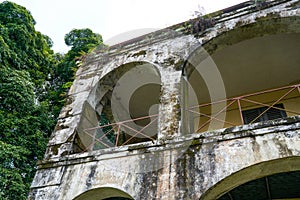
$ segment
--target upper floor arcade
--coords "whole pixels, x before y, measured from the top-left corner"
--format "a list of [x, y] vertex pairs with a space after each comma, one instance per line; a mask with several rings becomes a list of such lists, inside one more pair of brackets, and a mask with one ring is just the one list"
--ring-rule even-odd
[[[166, 29], [112, 48], [105, 52], [88, 55], [78, 73], [69, 95], [69, 104], [63, 109], [50, 146], [61, 143], [68, 144], [72, 152], [82, 152], [149, 141], [155, 143], [192, 134], [256, 123], [299, 115], [300, 111], [299, 85], [300, 41], [299, 16], [289, 6], [284, 10], [274, 12], [274, 6], [282, 6], [284, 3], [276, 1], [271, 9], [267, 8], [249, 12], [249, 6], [243, 5], [233, 14], [224, 12], [211, 18], [202, 18], [198, 20], [208, 20], [215, 25], [195, 33], [195, 21], [191, 21], [189, 25], [183, 24]], [[284, 4], [291, 5], [292, 1]], [[68, 140], [73, 142], [62, 142]]]

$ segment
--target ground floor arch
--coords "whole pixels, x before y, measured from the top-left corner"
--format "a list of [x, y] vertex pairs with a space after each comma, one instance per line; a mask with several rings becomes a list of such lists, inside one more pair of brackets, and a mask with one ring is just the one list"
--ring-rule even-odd
[[98, 188], [89, 190], [78, 196], [73, 199], [76, 200], [115, 200], [131, 200], [133, 199], [130, 195], [123, 191], [115, 188], [109, 187], [101, 187], [103, 188]]
[[[239, 199], [243, 200], [250, 199], [287, 199], [300, 198], [299, 188], [300, 184], [300, 156], [293, 156], [284, 158], [267, 161], [256, 164], [243, 169], [223, 179], [207, 190], [201, 198], [201, 200], [209, 200], [216, 199], [220, 200], [233, 199]], [[261, 196], [254, 196], [259, 195]]]

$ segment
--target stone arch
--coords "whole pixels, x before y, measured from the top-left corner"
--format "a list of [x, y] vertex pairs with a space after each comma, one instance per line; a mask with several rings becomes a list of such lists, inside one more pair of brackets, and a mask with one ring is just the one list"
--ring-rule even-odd
[[[213, 37], [206, 40], [200, 45], [200, 44], [189, 54], [183, 65], [182, 70], [182, 76], [189, 78], [194, 70], [194, 63], [201, 62], [206, 59], [217, 51], [219, 51], [225, 48], [244, 41], [259, 37], [274, 35], [285, 34], [300, 34], [300, 16], [296, 16], [282, 17], [278, 14], [268, 15], [265, 17], [257, 18], [255, 22], [241, 21], [236, 22], [236, 25], [232, 27], [227, 27], [219, 28], [220, 30], [213, 34], [207, 34], [210, 35], [214, 35]], [[195, 55], [200, 56], [195, 61]]]
[[85, 192], [79, 195], [72, 200], [92, 200], [96, 199], [103, 200], [133, 200], [133, 197], [132, 197], [124, 191], [122, 191], [122, 190], [110, 187], [102, 187], [100, 188], [92, 189]]
[[[161, 78], [159, 68], [155, 65], [151, 63], [143, 61], [137, 61], [124, 64], [105, 74], [92, 89], [85, 102], [80, 122], [77, 128], [78, 133], [75, 142], [75, 152], [79, 152], [85, 149], [90, 150], [95, 150], [103, 148], [152, 140], [156, 139], [157, 130], [157, 126], [156, 114], [158, 114], [158, 107], [160, 91], [160, 86]], [[106, 126], [101, 128], [95, 128], [93, 127]], [[99, 147], [95, 148], [97, 142]], [[142, 119], [135, 120], [137, 117]], [[123, 121], [126, 121], [123, 126]]]
[[211, 55], [215, 52], [222, 49], [240, 42], [254, 38], [272, 35], [285, 34], [291, 34], [300, 32], [300, 16], [293, 16], [281, 17], [279, 13], [272, 13], [274, 14], [269, 14], [263, 17], [256, 18], [254, 22], [249, 21], [240, 19], [242, 20], [236, 22], [235, 26], [231, 27], [226, 27], [224, 32], [221, 30], [215, 37], [211, 38], [203, 43], [203, 46], [207, 52]]
[[283, 158], [272, 160], [266, 161], [247, 167], [236, 172], [223, 179], [210, 188], [201, 196], [200, 200], [210, 200], [217, 199], [226, 193], [239, 186], [250, 181], [276, 174], [289, 172], [300, 171], [300, 156], [292, 156], [290, 157]]
[[[95, 52], [88, 55], [76, 73], [76, 78], [72, 86], [69, 91], [66, 103], [61, 112], [55, 129], [49, 141], [46, 156], [47, 158], [54, 157], [86, 151], [88, 148], [82, 144], [82, 140], [80, 137], [85, 129], [96, 126], [96, 122], [88, 119], [96, 118], [95, 109], [95, 103], [97, 99], [90, 98], [96, 91], [97, 83], [109, 74], [133, 63], [148, 63], [152, 65], [160, 76], [162, 83], [159, 108], [162, 117], [159, 118], [159, 134], [158, 139], [174, 137], [172, 135], [179, 135], [180, 119], [179, 98], [173, 98], [180, 92], [180, 79], [181, 75], [180, 71], [183, 58], [187, 55], [190, 49], [198, 42], [193, 36], [187, 35], [180, 36], [167, 34], [158, 41], [152, 41], [149, 43], [145, 41], [140, 45], [134, 48], [126, 46], [123, 51], [118, 47], [112, 48], [109, 52]], [[150, 87], [144, 87], [139, 90], [144, 91]], [[172, 124], [164, 122], [173, 120]], [[172, 77], [172, 83], [170, 83], [170, 77]], [[173, 110], [179, 111], [174, 114]], [[172, 102], [168, 101], [172, 97]], [[173, 86], [176, 81], [176, 87]]]
[[[256, 19], [256, 21], [251, 23], [246, 20], [237, 22], [235, 27], [223, 27], [224, 31], [227, 28], [231, 30], [224, 32], [220, 30], [215, 37], [209, 39], [200, 46], [188, 57], [183, 68], [182, 72], [185, 82], [185, 90], [186, 96], [185, 107], [197, 105], [202, 105], [250, 94], [257, 92], [300, 83], [299, 82], [300, 72], [297, 66], [300, 60], [296, 53], [300, 51], [296, 44], [300, 43], [300, 16], [282, 17], [275, 13]], [[206, 124], [208, 118], [203, 117], [195, 120], [195, 116], [185, 116], [186, 123], [190, 132], [196, 132], [229, 127], [233, 124], [239, 125], [243, 124], [243, 120], [234, 112], [219, 115], [218, 120], [215, 120], [215, 124], [209, 123], [201, 128], [202, 124]], [[202, 108], [203, 113], [209, 116], [217, 112], [226, 106], [226, 101], [223, 105], [207, 106]], [[199, 68], [208, 71], [217, 68], [216, 72], [220, 75], [207, 78], [198, 70]], [[209, 80], [217, 80], [213, 90], [208, 86]], [[238, 110], [238, 104], [234, 105], [229, 109]], [[226, 91], [225, 96], [221, 88], [222, 82]], [[234, 122], [230, 124], [226, 122], [228, 117]], [[251, 104], [245, 104], [246, 109], [253, 107]], [[292, 116], [292, 113], [288, 113], [287, 116]], [[188, 96], [193, 96], [192, 100]], [[273, 77], [267, 79], [265, 77]], [[286, 106], [291, 108], [291, 105]]]

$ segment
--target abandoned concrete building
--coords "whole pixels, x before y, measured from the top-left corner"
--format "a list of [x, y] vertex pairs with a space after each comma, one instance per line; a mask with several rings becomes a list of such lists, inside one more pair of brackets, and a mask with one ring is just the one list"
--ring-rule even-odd
[[97, 49], [83, 58], [68, 96], [67, 102], [61, 112], [55, 129], [50, 139], [44, 159], [38, 163], [38, 169], [31, 187], [29, 199], [64, 200], [118, 199], [215, 200], [300, 199], [300, 0], [267, 0], [265, 1], [250, 1], [204, 16], [199, 17], [107, 48]]

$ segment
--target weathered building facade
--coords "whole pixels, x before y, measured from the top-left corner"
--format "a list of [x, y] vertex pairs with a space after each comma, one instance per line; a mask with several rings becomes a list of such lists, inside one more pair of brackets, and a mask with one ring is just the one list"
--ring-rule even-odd
[[104, 49], [99, 49], [86, 56], [76, 74], [76, 78], [69, 92], [67, 102], [59, 117], [57, 125], [50, 139], [45, 157], [38, 165], [38, 170], [32, 184], [29, 199], [65, 200], [98, 199], [201, 199], [205, 200], [220, 199], [300, 199], [300, 84], [300, 0], [269, 0], [256, 2], [246, 2], [224, 10], [201, 17]]

